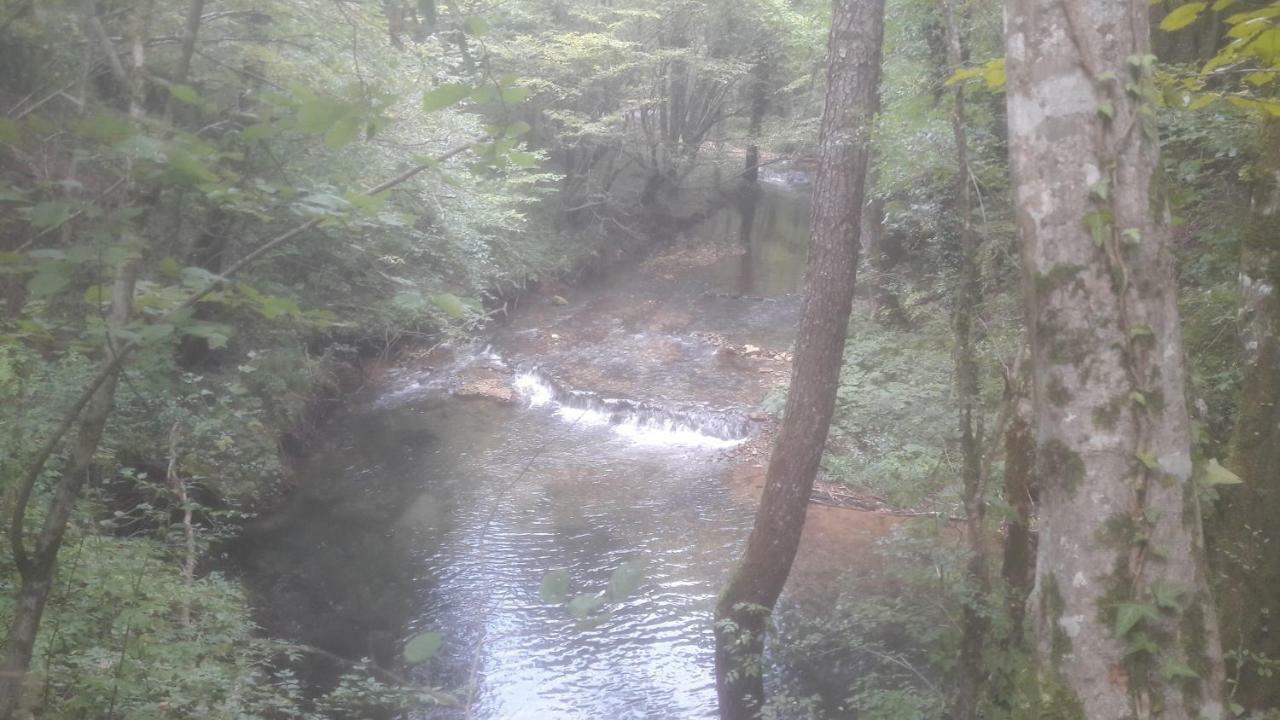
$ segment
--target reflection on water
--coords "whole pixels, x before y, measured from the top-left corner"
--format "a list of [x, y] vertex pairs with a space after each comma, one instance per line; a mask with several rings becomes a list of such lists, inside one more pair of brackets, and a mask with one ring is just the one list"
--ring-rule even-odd
[[717, 268], [719, 279], [739, 294], [769, 297], [798, 291], [802, 280], [809, 236], [809, 200], [807, 194], [765, 184], [745, 193], [741, 202], [720, 212], [700, 230], [707, 237], [737, 242], [742, 251], [736, 261]]
[[[742, 250], [697, 267], [650, 265], [617, 272], [596, 286], [574, 289], [567, 306], [530, 301], [493, 339], [497, 352], [464, 353], [433, 370], [403, 371], [372, 400], [347, 412], [329, 431], [330, 447], [306, 463], [302, 486], [286, 508], [249, 539], [248, 578], [269, 630], [348, 655], [392, 664], [405, 637], [432, 629], [446, 637], [441, 654], [411, 671], [419, 681], [471, 695], [471, 710], [432, 709], [426, 718], [690, 718], [715, 716], [710, 615], [715, 597], [750, 527], [754, 504], [725, 481], [735, 461], [727, 453], [757, 429], [751, 414], [786, 363], [727, 355], [720, 341], [786, 350], [794, 328], [807, 232], [808, 202], [798, 193], [763, 187], [754, 206], [727, 210], [698, 231], [703, 238], [740, 243]], [[568, 572], [570, 597], [604, 592], [620, 563], [644, 559], [647, 569], [639, 591], [583, 620], [539, 593], [544, 576], [554, 569]], [[517, 386], [518, 403], [463, 400], [448, 394], [456, 379], [481, 367]]]

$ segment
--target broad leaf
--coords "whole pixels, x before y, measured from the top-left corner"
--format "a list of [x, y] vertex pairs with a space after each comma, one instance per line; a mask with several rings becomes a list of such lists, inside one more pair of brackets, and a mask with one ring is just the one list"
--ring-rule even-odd
[[432, 304], [453, 319], [461, 319], [465, 317], [467, 313], [466, 307], [462, 299], [455, 295], [450, 293], [443, 293], [430, 296]]
[[464, 84], [452, 83], [440, 86], [425, 95], [422, 102], [422, 109], [428, 113], [446, 108], [456, 104], [471, 94], [472, 89]]
[[1197, 19], [1206, 7], [1206, 2], [1195, 2], [1182, 5], [1171, 12], [1161, 21], [1160, 28], [1167, 32], [1175, 31], [1191, 24]]
[[170, 94], [174, 99], [187, 104], [194, 105], [199, 104], [201, 100], [199, 95], [195, 89], [187, 85], [180, 84], [176, 84], [169, 87]]
[[1217, 459], [1210, 459], [1204, 464], [1201, 480], [1201, 484], [1207, 487], [1219, 485], [1229, 485], [1242, 484], [1243, 480], [1236, 474], [1224, 467], [1220, 465]]

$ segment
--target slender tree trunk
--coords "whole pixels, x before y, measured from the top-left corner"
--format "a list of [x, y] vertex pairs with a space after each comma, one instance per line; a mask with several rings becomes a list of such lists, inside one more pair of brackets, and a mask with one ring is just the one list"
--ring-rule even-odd
[[[983, 647], [988, 625], [981, 605], [990, 589], [984, 533], [985, 495], [982, 457], [983, 433], [980, 399], [980, 374], [974, 339], [975, 317], [981, 301], [980, 271], [978, 257], [979, 239], [973, 224], [964, 84], [956, 84], [953, 91], [952, 125], [957, 164], [956, 200], [959, 208], [961, 264], [958, 281], [954, 322], [956, 381], [959, 410], [958, 424], [962, 461], [962, 479], [966, 517], [965, 534], [969, 555], [967, 570], [968, 590], [962, 616], [962, 632], [956, 693], [952, 699], [951, 716], [954, 720], [972, 720], [976, 717], [984, 676]], [[962, 50], [959, 26], [952, 0], [943, 0], [941, 4], [945, 23], [948, 63], [954, 72], [962, 67]]]
[[860, 216], [868, 150], [869, 109], [879, 76], [884, 1], [880, 0], [836, 0], [829, 39], [827, 98], [819, 137], [819, 163], [812, 207], [812, 240], [805, 278], [805, 292], [784, 418], [769, 464], [765, 488], [745, 554], [722, 593], [716, 608], [716, 678], [721, 717], [727, 720], [758, 718], [763, 708], [763, 645], [767, 622], [786, 581], [800, 541], [810, 494], [830, 426], [854, 288]]
[[1216, 611], [1206, 572], [1186, 398], [1186, 377], [1166, 205], [1151, 190], [1158, 159], [1155, 96], [1145, 0], [1008, 0], [1006, 15], [1010, 152], [1024, 272], [1024, 292], [1033, 360], [1034, 427], [1041, 492], [1037, 576], [1030, 604], [1036, 636], [1040, 698], [1085, 718], [1223, 718], [1223, 669]]
[[[21, 581], [5, 645], [5, 652], [0, 668], [0, 720], [12, 720], [21, 706], [25, 694], [27, 673], [30, 667], [40, 623], [51, 588], [58, 554], [70, 518], [81, 490], [93, 467], [93, 460], [107, 420], [112, 411], [119, 370], [117, 366], [99, 387], [85, 408], [70, 455], [50, 500], [42, 528], [30, 553], [24, 549], [16, 558], [20, 573]], [[113, 284], [111, 308], [107, 319], [109, 334], [117, 334], [128, 323], [137, 275], [137, 260], [128, 260], [119, 268]], [[110, 368], [122, 340], [108, 342], [103, 365]], [[23, 543], [20, 532], [10, 539], [16, 544]], [[15, 529], [22, 525], [15, 521]]]
[[[1222, 593], [1225, 646], [1280, 659], [1280, 608], [1276, 602], [1280, 578], [1280, 468], [1280, 298], [1276, 297], [1280, 282], [1280, 119], [1272, 118], [1265, 122], [1261, 156], [1255, 166], [1256, 183], [1251, 217], [1246, 232], [1241, 265], [1241, 280], [1246, 309], [1246, 375], [1227, 465], [1241, 477], [1243, 485], [1223, 489], [1219, 538], [1215, 543], [1224, 578]], [[1236, 699], [1248, 707], [1260, 709], [1280, 704], [1280, 685], [1275, 678], [1259, 676], [1256, 663], [1243, 662]]]
[[758, 142], [764, 118], [768, 109], [770, 67], [768, 58], [760, 57], [754, 65], [751, 74], [751, 98], [749, 120], [749, 138], [745, 161], [745, 179], [753, 185], [758, 181], [760, 164]]
[[1010, 636], [1015, 642], [1022, 637], [1026, 599], [1032, 588], [1035, 572], [1035, 540], [1031, 528], [1037, 492], [1035, 474], [1035, 438], [1033, 432], [1033, 409], [1030, 393], [1030, 361], [1028, 348], [1023, 347], [1005, 379], [1004, 401], [1009, 416], [1004, 431], [1004, 499], [1013, 512], [1007, 523], [1003, 547], [1001, 573], [1009, 595], [1008, 606], [1011, 622]]

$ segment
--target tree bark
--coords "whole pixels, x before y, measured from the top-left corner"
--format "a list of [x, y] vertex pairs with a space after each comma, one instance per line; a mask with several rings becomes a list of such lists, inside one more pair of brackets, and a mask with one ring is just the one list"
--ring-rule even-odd
[[[1255, 165], [1255, 184], [1252, 211], [1245, 236], [1240, 273], [1246, 319], [1246, 375], [1227, 464], [1243, 481], [1242, 485], [1224, 488], [1219, 514], [1221, 531], [1214, 544], [1224, 579], [1220, 594], [1223, 604], [1224, 644], [1229, 648], [1280, 660], [1280, 609], [1275, 602], [1280, 581], [1280, 555], [1275, 549], [1280, 543], [1280, 298], [1276, 298], [1280, 282], [1280, 119], [1271, 118], [1264, 122], [1262, 155]], [[1240, 684], [1235, 697], [1243, 706], [1260, 709], [1280, 704], [1280, 688], [1274, 679], [1257, 675], [1257, 664], [1238, 659]]]
[[1036, 638], [1038, 696], [1061, 711], [1089, 718], [1158, 718], [1177, 720], [1224, 717], [1223, 670], [1216, 611], [1205, 568], [1197, 485], [1193, 472], [1183, 353], [1166, 205], [1151, 192], [1158, 152], [1147, 5], [1141, 0], [1007, 0], [1006, 52], [1011, 163], [1024, 274], [1023, 286], [1033, 361], [1034, 427], [1041, 498], [1036, 586], [1029, 602]]
[[758, 718], [764, 705], [763, 648], [767, 621], [786, 581], [800, 541], [808, 502], [831, 421], [853, 294], [871, 115], [868, 111], [879, 79], [884, 0], [836, 0], [830, 33], [826, 101], [819, 138], [819, 160], [812, 207], [812, 241], [805, 277], [805, 291], [784, 418], [770, 459], [765, 488], [745, 553], [722, 593], [716, 608], [716, 679], [721, 718], [728, 720]]
[[[950, 714], [953, 720], [972, 720], [976, 719], [985, 671], [983, 660], [987, 622], [981, 606], [990, 589], [984, 536], [985, 494], [982, 455], [983, 437], [980, 374], [974, 339], [975, 319], [981, 300], [981, 286], [978, 254], [979, 238], [973, 224], [966, 108], [964, 84], [956, 84], [953, 90], [952, 128], [956, 154], [956, 199], [959, 209], [961, 262], [956, 290], [954, 328], [956, 341], [955, 360], [956, 384], [959, 409], [958, 424], [962, 462], [963, 497], [965, 508], [965, 537], [969, 555], [967, 566], [968, 590], [962, 616], [962, 630], [956, 691], [951, 703]], [[947, 44], [947, 60], [952, 72], [962, 68], [962, 46], [959, 26], [952, 0], [943, 0], [942, 4]]]
[[1033, 432], [1033, 408], [1029, 390], [1030, 372], [1028, 349], [1023, 347], [1006, 377], [1003, 401], [1007, 407], [1008, 419], [1004, 429], [1004, 497], [1013, 514], [1007, 522], [1003, 547], [1001, 572], [1008, 594], [1008, 607], [1011, 623], [1010, 636], [1015, 642], [1022, 637], [1026, 599], [1032, 588], [1035, 572], [1035, 540], [1031, 527], [1037, 495], [1037, 484], [1035, 476], [1035, 438]]

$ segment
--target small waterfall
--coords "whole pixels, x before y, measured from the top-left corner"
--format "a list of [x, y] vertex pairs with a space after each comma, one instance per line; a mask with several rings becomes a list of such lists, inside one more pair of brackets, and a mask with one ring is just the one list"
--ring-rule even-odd
[[671, 407], [636, 400], [605, 398], [591, 392], [566, 389], [548, 375], [535, 369], [518, 372], [514, 380], [513, 386], [525, 399], [529, 407], [548, 407], [561, 419], [579, 426], [609, 426], [613, 432], [642, 445], [695, 447], [713, 449], [734, 447], [747, 439], [751, 432], [751, 420], [741, 412], [692, 405]]

